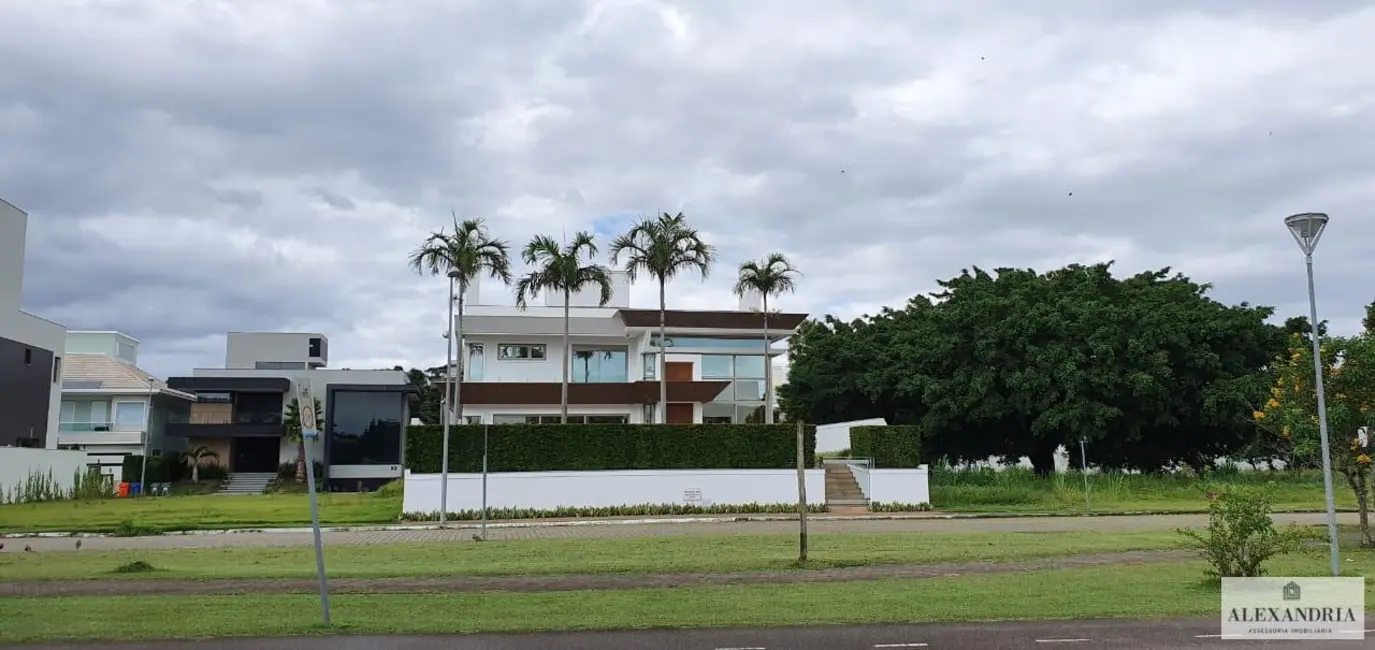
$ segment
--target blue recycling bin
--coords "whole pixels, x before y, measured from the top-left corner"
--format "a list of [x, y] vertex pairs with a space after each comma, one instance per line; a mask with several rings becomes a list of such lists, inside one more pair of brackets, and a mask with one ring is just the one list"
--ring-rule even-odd
[[131, 482], [129, 485], [129, 496], [136, 496], [140, 495], [141, 491], [141, 482]]

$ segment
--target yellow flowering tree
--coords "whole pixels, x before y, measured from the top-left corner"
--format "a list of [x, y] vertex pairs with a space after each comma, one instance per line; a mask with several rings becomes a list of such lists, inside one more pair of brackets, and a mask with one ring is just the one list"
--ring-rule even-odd
[[[1375, 332], [1367, 331], [1355, 337], [1327, 339], [1321, 347], [1332, 466], [1353, 491], [1359, 508], [1362, 544], [1369, 547], [1375, 547], [1369, 520], [1372, 467], [1375, 431]], [[1311, 341], [1303, 334], [1294, 334], [1290, 341], [1288, 358], [1277, 360], [1274, 370], [1275, 382], [1265, 403], [1256, 407], [1252, 419], [1262, 430], [1275, 437], [1277, 444], [1289, 450], [1293, 459], [1308, 465], [1321, 465], [1321, 449]]]

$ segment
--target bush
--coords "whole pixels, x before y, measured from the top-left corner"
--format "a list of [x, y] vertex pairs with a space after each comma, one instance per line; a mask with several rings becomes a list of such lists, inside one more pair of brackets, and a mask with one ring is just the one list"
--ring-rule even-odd
[[1296, 551], [1310, 535], [1292, 524], [1283, 530], [1276, 530], [1271, 515], [1271, 504], [1263, 492], [1252, 488], [1231, 486], [1211, 488], [1207, 491], [1212, 500], [1209, 506], [1209, 524], [1203, 532], [1180, 528], [1179, 533], [1193, 542], [1210, 565], [1207, 575], [1215, 579], [1230, 577], [1259, 577], [1265, 575], [1264, 563], [1275, 555]]
[[[295, 482], [297, 463], [294, 461], [279, 464], [277, 474], [279, 482]], [[320, 461], [312, 461], [315, 477], [318, 482], [325, 478], [325, 469], [324, 464]]]
[[930, 503], [912, 503], [890, 502], [871, 502], [869, 505], [869, 511], [876, 513], [894, 513], [917, 512], [928, 512], [932, 510]]
[[[553, 509], [513, 508], [488, 508], [488, 519], [493, 521], [562, 518], [599, 518], [625, 516], [723, 515], [738, 514], [795, 514], [799, 510], [796, 503], [778, 503], [766, 504], [752, 503], [750, 504], [701, 506], [685, 504], [645, 504], [599, 507], [568, 507]], [[454, 521], [473, 521], [482, 519], [482, 510], [467, 510], [448, 514], [447, 519]], [[402, 521], [438, 521], [438, 515], [436, 511], [423, 513], [415, 512], [402, 513]], [[827, 505], [809, 504], [808, 509], [810, 513], [824, 513], [828, 511]]]
[[918, 427], [909, 425], [894, 425], [890, 426], [857, 426], [850, 429], [851, 452], [854, 458], [872, 458], [876, 468], [915, 468], [921, 465], [921, 437]]
[[[149, 456], [146, 471], [146, 483], [169, 483], [189, 479], [190, 471], [182, 460], [178, 452], [166, 452]], [[139, 482], [143, 472], [143, 455], [135, 454], [124, 457], [121, 472], [121, 481], [130, 483]], [[200, 472], [202, 479], [211, 478], [222, 478], [226, 475], [221, 467], [218, 477], [207, 474], [207, 467], [203, 466]]]
[[[488, 429], [489, 472], [638, 469], [780, 469], [796, 467], [797, 458], [795, 424], [694, 425], [576, 424], [461, 425], [450, 428], [450, 472], [473, 473], [481, 471], [484, 426]], [[406, 466], [416, 473], [438, 473], [441, 468], [442, 426], [408, 426], [406, 437]], [[814, 465], [815, 426], [805, 427], [805, 464]]]

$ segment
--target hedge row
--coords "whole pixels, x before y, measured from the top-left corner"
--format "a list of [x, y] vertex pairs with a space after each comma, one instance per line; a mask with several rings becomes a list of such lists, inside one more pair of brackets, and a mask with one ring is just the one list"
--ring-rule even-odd
[[[189, 481], [191, 477], [191, 469], [184, 463], [179, 452], [166, 452], [149, 456], [146, 471], [146, 481], [151, 484]], [[144, 471], [142, 465], [142, 455], [135, 454], [124, 457], [121, 470], [121, 482], [139, 482]], [[224, 479], [227, 473], [220, 465], [201, 466], [198, 477], [202, 480]]]
[[857, 458], [872, 458], [876, 468], [914, 468], [922, 464], [921, 439], [918, 427], [909, 425], [895, 425], [893, 426], [858, 426], [850, 428], [850, 439], [851, 455]]
[[[693, 425], [579, 424], [504, 424], [500, 425], [465, 425], [450, 427], [450, 472], [462, 473], [481, 472], [484, 427], [488, 436], [488, 470], [493, 472], [575, 470], [650, 469], [775, 469], [796, 467], [796, 424]], [[441, 470], [442, 426], [425, 425], [407, 427], [405, 456], [408, 469], [418, 473], [435, 473]], [[815, 459], [815, 426], [806, 426], [804, 438], [805, 462], [810, 467]]]

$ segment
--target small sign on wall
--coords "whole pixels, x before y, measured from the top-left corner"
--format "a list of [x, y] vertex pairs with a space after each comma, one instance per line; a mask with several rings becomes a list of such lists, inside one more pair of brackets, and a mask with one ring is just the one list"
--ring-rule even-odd
[[685, 489], [683, 494], [684, 502], [688, 505], [701, 505], [702, 501], [702, 492], [700, 488]]

